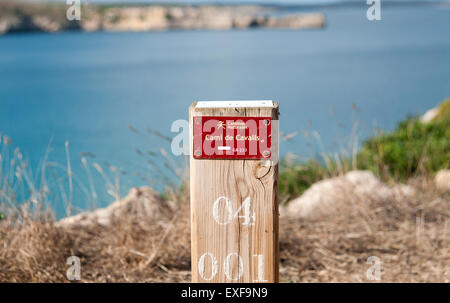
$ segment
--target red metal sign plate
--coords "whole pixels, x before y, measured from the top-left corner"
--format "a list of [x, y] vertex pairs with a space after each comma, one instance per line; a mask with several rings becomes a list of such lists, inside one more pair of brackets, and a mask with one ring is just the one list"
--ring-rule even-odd
[[272, 122], [272, 117], [244, 117], [222, 116], [193, 116], [193, 157], [196, 159], [271, 159], [271, 154], [272, 142], [271, 138]]

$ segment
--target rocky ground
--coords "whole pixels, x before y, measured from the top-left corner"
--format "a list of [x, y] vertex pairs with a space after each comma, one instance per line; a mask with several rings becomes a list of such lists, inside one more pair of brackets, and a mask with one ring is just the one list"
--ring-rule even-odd
[[277, 16], [271, 15], [275, 8], [252, 6], [160, 6], [156, 5], [148, 6], [105, 6], [83, 5], [81, 11], [80, 20], [68, 21], [66, 17], [68, 6], [57, 4], [44, 4], [13, 2], [6, 0], [0, 0], [0, 34], [35, 31], [44, 32], [56, 32], [72, 30], [85, 31], [156, 31], [176, 29], [183, 30], [197, 30], [201, 29], [226, 30], [237, 28], [243, 29], [254, 27], [299, 29], [304, 28], [316, 28], [325, 26], [325, 19], [323, 15], [314, 13]]
[[[434, 180], [427, 178], [416, 178], [403, 185], [389, 185], [382, 182], [368, 171], [353, 171], [339, 177], [320, 181], [281, 211], [280, 227], [281, 282], [316, 281], [371, 281], [366, 274], [371, 264], [367, 264], [368, 257], [375, 256], [381, 261], [381, 281], [450, 282], [450, 172], [446, 170], [437, 174]], [[133, 188], [123, 200], [115, 202], [107, 208], [81, 214], [55, 222], [43, 215], [39, 218], [28, 217], [25, 210], [19, 218], [7, 218], [0, 222], [0, 281], [40, 282], [57, 281], [66, 281], [66, 259], [73, 255], [81, 257], [83, 282], [149, 282], [166, 281], [173, 282], [190, 280], [190, 255], [189, 196], [181, 194], [168, 201], [149, 188]]]

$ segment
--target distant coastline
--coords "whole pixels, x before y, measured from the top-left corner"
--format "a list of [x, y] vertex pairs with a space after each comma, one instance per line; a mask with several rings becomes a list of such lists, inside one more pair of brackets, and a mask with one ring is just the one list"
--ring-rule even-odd
[[80, 20], [69, 21], [66, 16], [69, 5], [54, 3], [35, 3], [13, 2], [8, 0], [0, 2], [0, 35], [5, 34], [25, 32], [46, 32], [51, 33], [67, 31], [84, 31], [88, 32], [101, 31], [153, 31], [178, 30], [219, 30], [242, 29], [259, 27], [264, 28], [285, 28], [289, 29], [320, 28], [325, 26], [325, 16], [320, 13], [299, 13], [277, 16], [273, 14], [279, 8], [266, 6], [238, 5], [123, 5], [82, 5], [80, 10], [81, 16]]

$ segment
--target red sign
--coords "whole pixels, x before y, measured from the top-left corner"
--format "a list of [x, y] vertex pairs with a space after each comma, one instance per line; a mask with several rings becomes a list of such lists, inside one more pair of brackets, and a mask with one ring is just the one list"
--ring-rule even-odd
[[272, 117], [243, 117], [221, 116], [193, 116], [193, 157], [196, 159], [270, 159], [271, 155], [271, 141]]

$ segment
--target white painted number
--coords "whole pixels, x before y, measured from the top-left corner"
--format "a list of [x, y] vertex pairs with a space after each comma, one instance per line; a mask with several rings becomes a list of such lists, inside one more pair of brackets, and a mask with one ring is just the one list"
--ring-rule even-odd
[[[213, 202], [213, 216], [216, 222], [220, 225], [226, 225], [232, 222], [233, 219], [242, 219], [242, 225], [247, 226], [255, 225], [256, 214], [252, 210], [252, 201], [250, 197], [246, 198], [238, 209], [234, 212], [232, 200], [224, 196], [220, 196]], [[223, 266], [224, 273], [227, 279], [233, 281], [239, 281], [244, 272], [244, 264], [241, 256], [236, 253], [229, 253], [225, 259]], [[212, 253], [204, 253], [200, 258], [198, 264], [198, 271], [201, 278], [207, 281], [213, 280], [218, 272], [218, 261]], [[253, 257], [257, 257], [257, 279], [253, 282], [268, 282], [264, 278], [264, 255], [253, 255]], [[205, 274], [205, 260], [206, 256], [210, 257], [212, 262], [212, 267], [210, 276], [206, 277]], [[237, 274], [233, 275], [231, 265], [232, 258], [237, 258], [237, 265], [238, 269]], [[222, 215], [221, 210], [226, 210]], [[240, 215], [241, 211], [244, 214]]]
[[258, 269], [258, 276], [257, 280], [254, 280], [254, 282], [268, 282], [268, 280], [265, 280], [264, 277], [264, 256], [260, 254], [261, 255], [253, 255], [253, 257], [257, 257]]
[[[198, 270], [200, 275], [204, 280], [209, 281], [213, 279], [216, 275], [218, 271], [218, 264], [217, 260], [213, 254], [209, 253], [204, 253], [200, 258], [198, 264]], [[205, 277], [205, 257], [207, 256], [211, 257], [212, 264], [211, 268], [212, 268], [210, 277]]]
[[[213, 207], [213, 216], [216, 222], [220, 225], [225, 225], [231, 223], [232, 220], [236, 218], [243, 219], [242, 225], [247, 226], [254, 225], [256, 214], [255, 216], [255, 212], [251, 213], [251, 198], [247, 197], [239, 208], [236, 212], [234, 212], [232, 203], [229, 198], [222, 196], [215, 200]], [[220, 208], [222, 200], [225, 204], [224, 208], [225, 206], [227, 217], [223, 220], [221, 220], [220, 212]], [[239, 213], [243, 210], [244, 214], [239, 216]]]
[[[229, 253], [225, 259], [223, 266], [224, 273], [227, 279], [233, 281], [238, 281], [242, 276], [244, 272], [244, 264], [242, 258], [239, 254], [235, 253]], [[218, 272], [218, 262], [215, 256], [211, 253], [204, 253], [200, 258], [198, 264], [198, 270], [200, 277], [204, 280], [209, 281], [213, 280], [216, 276]], [[252, 256], [257, 258], [257, 279], [252, 282], [267, 282], [268, 280], [264, 279], [264, 256], [261, 254], [257, 254]], [[212, 265], [211, 266], [211, 274], [207, 277], [205, 274], [205, 258], [210, 256]], [[232, 272], [231, 263], [233, 257], [237, 257], [237, 264], [238, 270], [236, 276], [233, 276]]]
[[[242, 275], [244, 271], [244, 267], [242, 259], [237, 253], [230, 253], [226, 258], [224, 265], [224, 272], [228, 280], [237, 281]], [[230, 265], [231, 259], [232, 256], [236, 256], [238, 260], [238, 273], [236, 278], [234, 278], [232, 277]]]

